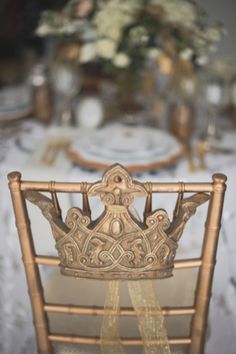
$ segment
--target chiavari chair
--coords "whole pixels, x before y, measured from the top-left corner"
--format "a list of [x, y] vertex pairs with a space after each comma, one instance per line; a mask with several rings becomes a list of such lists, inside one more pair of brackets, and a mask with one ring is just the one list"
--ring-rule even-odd
[[[154, 279], [165, 279], [181, 269], [197, 268], [198, 274], [193, 306], [162, 307], [161, 312], [164, 317], [190, 316], [191, 320], [189, 335], [182, 337], [168, 337], [167, 341], [170, 346], [186, 346], [187, 354], [203, 354], [206, 335], [207, 319], [212, 285], [224, 198], [226, 177], [221, 174], [214, 174], [211, 182], [201, 183], [189, 183], [179, 182], [167, 183], [149, 182], [143, 183], [135, 181], [121, 165], [115, 164], [104, 173], [102, 180], [94, 183], [78, 182], [43, 182], [22, 180], [20, 172], [10, 172], [9, 177], [9, 184], [24, 263], [36, 334], [37, 348], [39, 354], [54, 354], [54, 343], [71, 343], [79, 345], [99, 345], [103, 339], [99, 337], [72, 335], [52, 332], [48, 320], [48, 314], [53, 313], [86, 316], [92, 315], [101, 316], [106, 312], [105, 307], [85, 306], [46, 302], [39, 269], [40, 265], [60, 268], [62, 275], [78, 279], [83, 278], [100, 280], [104, 282], [125, 281], [137, 284], [140, 280], [142, 284]], [[207, 204], [207, 212], [200, 258], [175, 260], [176, 250], [187, 222], [195, 213], [197, 208], [203, 203]], [[36, 253], [28, 210], [29, 202], [36, 205], [50, 224], [58, 256], [52, 257]], [[78, 193], [82, 195], [83, 207], [72, 207], [64, 219], [58, 199], [58, 193]], [[177, 194], [173, 215], [170, 218], [165, 209], [153, 209], [152, 202], [153, 194]], [[93, 197], [99, 197], [104, 205], [104, 211], [96, 220], [92, 219], [89, 200]], [[140, 197], [146, 198], [143, 218], [139, 219], [132, 210], [133, 201]], [[126, 346], [143, 346], [143, 338], [123, 338], [118, 339], [120, 344]], [[122, 306], [117, 314], [122, 317], [138, 315], [135, 308]]]

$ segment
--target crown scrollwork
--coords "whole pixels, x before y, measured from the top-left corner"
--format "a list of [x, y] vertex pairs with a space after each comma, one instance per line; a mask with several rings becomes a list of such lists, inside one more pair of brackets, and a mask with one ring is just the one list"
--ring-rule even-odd
[[64, 223], [61, 217], [56, 211], [52, 200], [37, 192], [26, 192], [25, 196], [31, 202], [37, 205], [50, 223], [55, 240], [60, 260], [61, 272], [66, 275], [89, 278], [106, 279], [120, 279], [165, 278], [171, 276], [174, 264], [175, 253], [186, 223], [195, 212], [197, 207], [209, 199], [207, 194], [199, 193], [187, 198], [182, 198], [178, 203], [178, 209], [171, 222], [167, 213], [164, 209], [157, 209], [148, 213], [144, 220], [139, 220], [130, 207], [136, 197], [149, 196], [144, 184], [134, 181], [125, 169], [119, 165], [113, 165], [104, 175], [101, 181], [91, 185], [87, 192], [88, 197], [96, 196], [100, 197], [105, 206], [105, 210], [98, 219], [92, 220], [90, 214], [77, 207], [69, 209]]

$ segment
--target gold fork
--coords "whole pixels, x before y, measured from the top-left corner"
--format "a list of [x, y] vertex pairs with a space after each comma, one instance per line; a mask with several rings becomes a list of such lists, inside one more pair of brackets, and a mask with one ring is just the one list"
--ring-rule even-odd
[[48, 142], [48, 143], [43, 154], [41, 158], [41, 162], [46, 165], [51, 166], [53, 165], [61, 149], [65, 149], [68, 146], [69, 142], [67, 139], [57, 139], [59, 140], [55, 140]]

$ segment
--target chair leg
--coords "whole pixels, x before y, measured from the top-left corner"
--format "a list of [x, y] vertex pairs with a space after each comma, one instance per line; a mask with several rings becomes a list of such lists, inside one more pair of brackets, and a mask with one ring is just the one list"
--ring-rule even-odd
[[26, 274], [27, 282], [32, 309], [35, 329], [36, 329], [36, 336], [38, 352], [40, 354], [53, 354], [53, 351], [51, 343], [48, 338], [49, 330], [47, 315], [44, 310], [44, 305], [43, 290], [38, 266], [35, 261], [35, 252], [28, 214], [25, 200], [21, 190], [21, 176], [19, 172], [14, 172], [8, 175], [9, 181], [9, 185], [13, 202], [14, 212], [15, 212], [16, 224], [20, 240], [20, 244], [22, 253], [22, 258], [24, 265]]
[[215, 264], [216, 262], [216, 257], [217, 247], [220, 229], [224, 195], [226, 187], [225, 185], [226, 177], [220, 174], [215, 174], [213, 177], [213, 184], [214, 192], [211, 198], [207, 217], [207, 221], [205, 225], [205, 230], [204, 241], [202, 249], [202, 264], [199, 271], [197, 287], [197, 295], [195, 301], [195, 305], [196, 313], [193, 318], [191, 328], [191, 335], [192, 341], [189, 347], [188, 354], [203, 354], [204, 348], [207, 325], [208, 310], [210, 301], [212, 284]]

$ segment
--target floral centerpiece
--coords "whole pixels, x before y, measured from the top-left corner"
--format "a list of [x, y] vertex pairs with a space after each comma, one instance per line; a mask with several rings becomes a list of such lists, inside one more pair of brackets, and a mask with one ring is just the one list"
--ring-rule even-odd
[[[158, 66], [160, 71], [171, 78], [180, 72], [189, 72], [203, 65], [207, 64], [209, 51], [213, 50], [224, 32], [224, 28], [220, 22], [209, 26], [207, 16], [195, 1], [191, 0], [70, 0], [61, 11], [44, 11], [36, 32], [38, 36], [56, 36], [71, 44], [66, 47], [61, 53], [62, 57], [66, 57], [77, 63], [82, 67], [90, 63], [97, 63], [103, 72], [109, 73], [118, 77], [127, 78], [126, 82], [132, 83], [148, 62], [155, 62]], [[76, 47], [74, 44], [76, 39]]]

